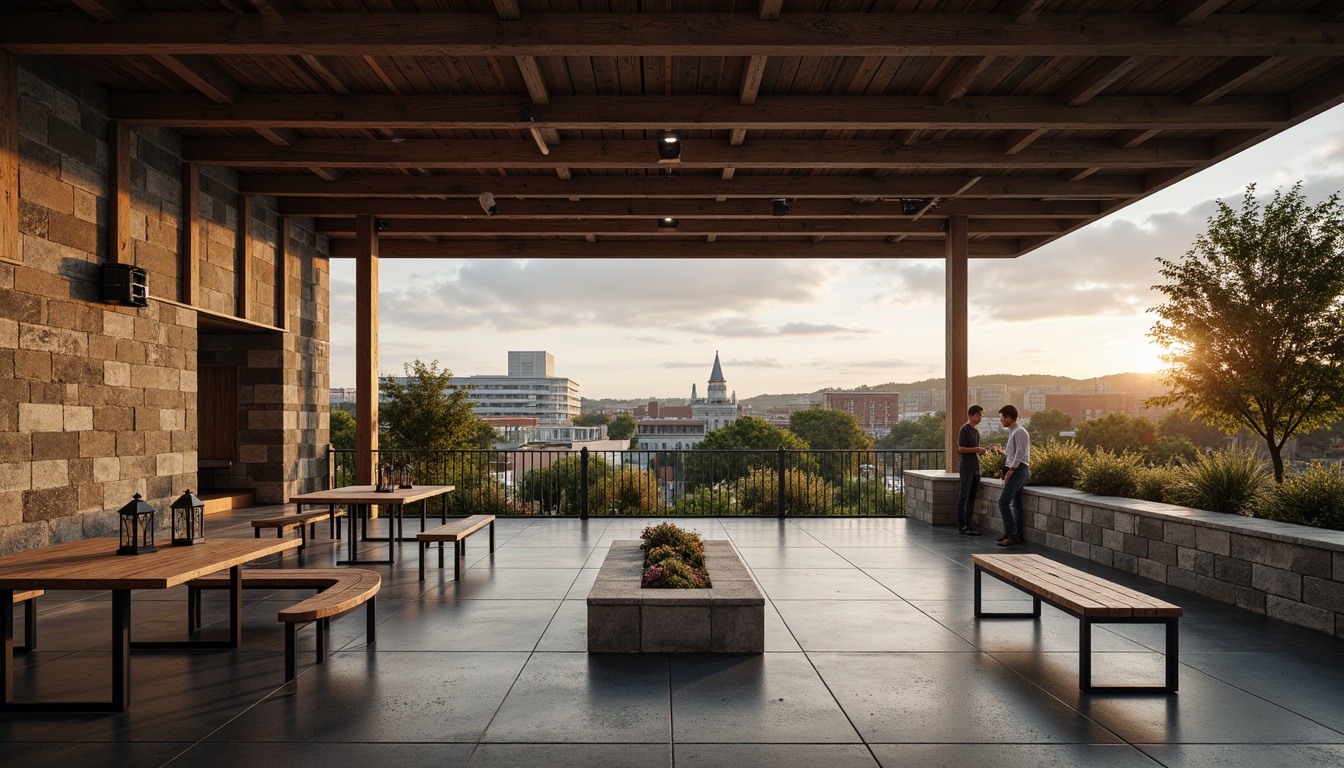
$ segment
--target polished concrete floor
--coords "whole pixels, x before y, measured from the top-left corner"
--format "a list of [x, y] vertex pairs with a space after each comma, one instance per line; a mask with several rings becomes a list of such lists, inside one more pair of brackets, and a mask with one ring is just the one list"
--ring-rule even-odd
[[[460, 584], [437, 569], [419, 583], [415, 544], [401, 544], [396, 566], [373, 566], [383, 574], [377, 643], [365, 645], [363, 610], [332, 622], [333, 654], [324, 666], [303, 652], [296, 683], [283, 685], [283, 633], [275, 612], [305, 593], [247, 593], [244, 648], [235, 651], [137, 652], [132, 658], [131, 708], [119, 715], [0, 715], [0, 762], [7, 766], [370, 766], [733, 766], [941, 766], [1010, 768], [1048, 766], [1344, 766], [1344, 643], [1029, 545], [1017, 551], [1040, 551], [1184, 605], [1179, 695], [1081, 695], [1077, 688], [1077, 621], [1048, 607], [1040, 620], [974, 620], [970, 553], [996, 550], [991, 535], [976, 539], [902, 519], [684, 520], [706, 538], [732, 539], [767, 595], [766, 653], [756, 656], [586, 654], [584, 598], [610, 541], [635, 538], [647, 520], [604, 519], [507, 519], [498, 521], [498, 551], [490, 557], [484, 532], [468, 540], [468, 567]], [[16, 658], [19, 698], [104, 698], [109, 673], [110, 598], [100, 593], [52, 593], [43, 601], [39, 652]], [[1153, 626], [1111, 626], [1094, 632], [1097, 683], [1160, 680], [1162, 632]], [[180, 638], [185, 626], [185, 591], [135, 593], [134, 636], [140, 640]], [[328, 567], [339, 555], [324, 531], [306, 553], [273, 558], [284, 567]], [[210, 536], [250, 536], [247, 520], [279, 511], [261, 507], [209, 518]], [[1023, 604], [1012, 590], [987, 579], [987, 597], [1004, 609]], [[207, 633], [224, 625], [224, 607], [217, 593], [207, 607]], [[363, 555], [383, 553], [387, 545], [365, 544]]]

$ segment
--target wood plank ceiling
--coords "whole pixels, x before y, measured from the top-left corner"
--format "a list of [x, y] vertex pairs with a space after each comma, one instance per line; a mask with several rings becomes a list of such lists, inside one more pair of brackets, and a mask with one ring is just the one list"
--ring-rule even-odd
[[[110, 90], [110, 117], [127, 124], [164, 126], [182, 132], [189, 163], [234, 167], [247, 194], [277, 196], [286, 215], [317, 217], [336, 257], [353, 255], [356, 215], [383, 219], [382, 257], [757, 257], [884, 258], [941, 256], [948, 216], [968, 215], [972, 257], [1018, 256], [1344, 101], [1344, 2], [1333, 0], [759, 0], [10, 0], [0, 12], [0, 46], [20, 54], [53, 55]], [[680, 159], [660, 162], [656, 141], [663, 130], [681, 131]], [[493, 194], [497, 215], [486, 216], [477, 196]]]

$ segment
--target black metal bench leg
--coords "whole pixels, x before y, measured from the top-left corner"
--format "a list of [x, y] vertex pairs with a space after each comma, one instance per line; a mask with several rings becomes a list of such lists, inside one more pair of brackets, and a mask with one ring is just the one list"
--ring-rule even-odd
[[198, 629], [200, 621], [199, 610], [199, 602], [201, 597], [199, 588], [188, 585], [188, 592], [187, 612], [188, 620], [188, 633], [193, 633]]
[[25, 616], [24, 623], [25, 641], [23, 645], [17, 645], [13, 646], [13, 652], [17, 654], [33, 652], [37, 647], [37, 598], [33, 597], [24, 603]]
[[438, 545], [438, 565], [440, 569], [443, 569], [445, 565], [444, 542], [440, 541]]
[[316, 642], [316, 664], [324, 664], [327, 654], [327, 642], [329, 631], [329, 626], [328, 619], [323, 618], [315, 622]]
[[285, 683], [293, 681], [296, 676], [296, 641], [297, 625], [292, 622], [286, 622], [285, 649]]
[[376, 628], [375, 597], [370, 597], [367, 603], [366, 624], [366, 640], [368, 645], [372, 645], [376, 643]]
[[495, 537], [494, 520], [489, 525], [490, 548], [490, 552], [492, 555], [495, 551]]
[[464, 550], [461, 539], [453, 542], [455, 546], [454, 569], [454, 581], [460, 581], [461, 566]]
[[1164, 622], [1166, 635], [1166, 657], [1165, 661], [1166, 667], [1166, 687], [1169, 692], [1176, 692], [1178, 688], [1179, 654], [1179, 618], [1169, 618]]
[[1086, 618], [1081, 618], [1079, 636], [1079, 683], [1080, 691], [1087, 693], [1092, 691], [1091, 639], [1092, 622]]
[[419, 551], [419, 580], [423, 582], [426, 578], [425, 559], [428, 553], [428, 546], [429, 542], [425, 541], [418, 541]]

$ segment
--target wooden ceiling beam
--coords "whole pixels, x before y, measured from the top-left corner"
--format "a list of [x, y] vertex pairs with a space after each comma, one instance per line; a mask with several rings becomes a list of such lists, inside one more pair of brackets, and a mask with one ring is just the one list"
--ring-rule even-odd
[[1202, 22], [1227, 4], [1230, 0], [1177, 0], [1169, 5], [1167, 12], [1173, 25], [1180, 27], [1188, 27]]
[[1244, 84], [1265, 73], [1284, 60], [1278, 57], [1252, 57], [1234, 60], [1198, 82], [1185, 91], [1184, 95], [1192, 105], [1199, 106], [1210, 104], [1224, 97]]
[[[943, 258], [945, 246], [941, 239], [906, 239], [895, 245], [884, 240], [829, 240], [824, 242], [765, 240], [717, 240], [711, 244], [702, 240], [670, 236], [661, 240], [638, 239], [638, 255], [640, 259], [737, 258], [793, 259], [800, 258], [845, 259]], [[499, 241], [451, 239], [433, 243], [420, 240], [380, 240], [380, 258], [527, 258], [531, 259], [570, 258], [631, 258], [632, 241], [610, 240], [592, 243], [577, 239], [540, 241], [530, 240]], [[970, 256], [1009, 258], [1018, 254], [1018, 239], [974, 240], [970, 244]], [[331, 258], [355, 258], [357, 240], [331, 240], [330, 253]]]
[[50, 12], [13, 12], [0, 15], [0, 46], [21, 54], [72, 55], [154, 55], [507, 56], [610, 57], [655, 55], [672, 57], [765, 56], [1165, 56], [1176, 50], [1186, 56], [1344, 56], [1338, 35], [1321, 29], [1322, 17], [1312, 14], [1226, 14], [1193, 26], [1175, 27], [1164, 14], [1041, 14], [1030, 24], [1017, 24], [1003, 14], [792, 14], [780, 20], [761, 20], [749, 14], [695, 13], [535, 14], [521, 20], [501, 20], [485, 14], [439, 13], [298, 13], [278, 19], [259, 14], [154, 12], [127, 15], [112, 35], [97, 19]]
[[[413, 177], [379, 174], [350, 175], [332, 184], [301, 175], [279, 174], [248, 174], [240, 176], [240, 188], [248, 194], [282, 197], [382, 197], [386, 198], [451, 197], [475, 198], [487, 191], [500, 198], [669, 199], [715, 198], [736, 199], [811, 198], [948, 198], [965, 187], [966, 176], [954, 175], [891, 176], [879, 179], [855, 175], [809, 176], [755, 175], [724, 181], [715, 176], [583, 176], [566, 182], [551, 177], [519, 175], [496, 177], [460, 174]], [[985, 177], [961, 195], [965, 198], [1054, 198], [1066, 200], [1095, 200], [1136, 197], [1144, 194], [1143, 176], [1097, 176], [1072, 184], [1054, 176]]]
[[778, 20], [781, 15], [783, 0], [761, 0], [758, 9], [758, 17], [762, 20]]
[[1068, 107], [1049, 97], [976, 96], [945, 105], [929, 98], [914, 96], [767, 96], [748, 106], [731, 96], [585, 96], [555, 98], [545, 107], [514, 97], [478, 96], [343, 96], [308, 94], [244, 94], [231, 106], [179, 93], [110, 93], [110, 118], [129, 124], [176, 128], [237, 128], [272, 127], [350, 129], [361, 128], [471, 130], [526, 130], [533, 127], [563, 130], [628, 130], [687, 129], [808, 130], [994, 129], [1098, 130], [1119, 127], [1143, 129], [1280, 128], [1288, 110], [1284, 98], [1252, 98], [1194, 107], [1178, 96], [1098, 97], [1082, 107]]
[[1112, 139], [1112, 144], [1117, 147], [1127, 149], [1137, 147], [1160, 134], [1161, 132], [1157, 130], [1125, 130], [1117, 133]]
[[[658, 227], [658, 216], [643, 219], [541, 220], [502, 219], [478, 216], [471, 220], [415, 219], [388, 219], [388, 228], [379, 232], [382, 239], [432, 236], [513, 237], [542, 237], [572, 235], [665, 237], [671, 235], [735, 236], [741, 237], [784, 236], [794, 237], [830, 235], [942, 237], [944, 233], [944, 218], [828, 219], [807, 219], [791, 215], [786, 217], [727, 220], [699, 219], [680, 221], [676, 231]], [[992, 236], [1059, 235], [1077, 223], [1064, 220], [972, 219], [970, 234]], [[353, 238], [357, 232], [354, 217], [341, 219], [322, 219], [317, 226], [317, 233], [339, 238]]]
[[[510, 201], [491, 221], [632, 219], [645, 220], [665, 215], [684, 220], [703, 219], [727, 220], [740, 219], [776, 220], [767, 201], [743, 199], [716, 201], [685, 199], [655, 200], [584, 200], [580, 202], [564, 200], [530, 199]], [[279, 201], [281, 215], [317, 218], [343, 218], [367, 214], [386, 219], [482, 219], [482, 213], [475, 199], [395, 199], [379, 198], [347, 199], [286, 197]], [[1090, 219], [1099, 216], [1102, 208], [1097, 201], [1043, 201], [1027, 199], [947, 199], [926, 215], [925, 219], [957, 215], [1003, 219]], [[887, 219], [904, 217], [899, 200], [860, 202], [832, 199], [805, 199], [794, 204], [799, 214], [809, 219]]]
[[[1038, 143], [1009, 156], [995, 145], [975, 140], [927, 141], [909, 149], [883, 141], [800, 140], [796, 141], [762, 140], [737, 148], [713, 142], [688, 142], [677, 165], [681, 169], [747, 168], [785, 170], [801, 168], [846, 170], [899, 169], [1027, 168], [1058, 169], [1087, 166], [1123, 168], [1182, 167], [1204, 162], [1214, 154], [1212, 141], [1186, 139], [1151, 142], [1135, 149], [1119, 149], [1106, 140], [1056, 140]], [[485, 167], [507, 169], [570, 168], [621, 170], [656, 170], [664, 166], [647, 140], [570, 140], [538, 157], [536, 144], [529, 140], [434, 140], [375, 141], [334, 139], [304, 139], [283, 149], [266, 140], [190, 138], [183, 140], [184, 160], [198, 164], [250, 168], [291, 168], [318, 165], [347, 168], [429, 168], [467, 170]]]
[[161, 55], [154, 57], [157, 62], [172, 72], [213, 102], [227, 104], [235, 103], [241, 92], [236, 82], [216, 67], [208, 57], [195, 56], [187, 57], [181, 56]]
[[968, 92], [974, 81], [988, 66], [992, 61], [993, 57], [984, 56], [962, 58], [938, 86], [934, 93], [933, 98], [937, 101], [945, 104], [961, 98]]
[[1010, 131], [1005, 136], [1003, 142], [1003, 153], [1010, 156], [1015, 155], [1025, 150], [1033, 143], [1048, 132], [1044, 129], [1036, 129], [1032, 130], [1023, 129]]
[[1059, 89], [1056, 94], [1060, 101], [1069, 106], [1074, 107], [1080, 106], [1092, 100], [1144, 61], [1144, 57], [1104, 57], [1097, 60]]
[[72, 0], [73, 4], [98, 21], [106, 23], [122, 22], [129, 16], [129, 9], [122, 0]]
[[1035, 22], [1046, 6], [1048, 0], [1013, 0], [1008, 4], [1007, 15], [1012, 22], [1021, 24]]

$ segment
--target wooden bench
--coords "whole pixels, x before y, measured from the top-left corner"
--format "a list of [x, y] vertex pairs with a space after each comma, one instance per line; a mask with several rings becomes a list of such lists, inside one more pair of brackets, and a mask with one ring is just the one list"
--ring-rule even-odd
[[[977, 618], [1039, 618], [1042, 600], [1080, 619], [1079, 668], [1079, 684], [1081, 692], [1088, 693], [1100, 690], [1123, 693], [1153, 692], [1172, 693], [1178, 690], [1178, 622], [1183, 613], [1182, 608], [1096, 576], [1074, 569], [1035, 554], [996, 555], [976, 554], [972, 556], [974, 564], [974, 613]], [[1101, 623], [1142, 623], [1165, 625], [1165, 685], [1093, 685], [1091, 663], [1091, 627]], [[987, 573], [1033, 596], [1033, 610], [1029, 613], [990, 613], [982, 610], [981, 573]]]
[[476, 515], [450, 522], [416, 534], [420, 553], [420, 565], [419, 580], [425, 581], [425, 562], [430, 544], [435, 542], [439, 543], [439, 569], [444, 568], [444, 542], [454, 542], [454, 581], [460, 580], [461, 562], [465, 554], [465, 538], [484, 527], [489, 526], [490, 552], [495, 552], [495, 540], [494, 529], [495, 515]]
[[25, 603], [25, 616], [24, 623], [25, 641], [22, 646], [15, 645], [13, 649], [14, 653], [27, 653], [35, 650], [37, 646], [37, 598], [43, 595], [45, 591], [38, 589], [31, 590], [15, 591], [13, 595], [13, 602], [16, 606], [20, 603]]
[[322, 520], [330, 520], [330, 534], [332, 538], [339, 539], [341, 530], [340, 519], [346, 514], [345, 510], [337, 510], [333, 504], [325, 511], [320, 510], [252, 520], [251, 524], [254, 529], [254, 538], [259, 538], [262, 528], [275, 528], [277, 538], [282, 538], [285, 531], [298, 527], [303, 541], [299, 548], [301, 552], [305, 548], [308, 538], [315, 535], [315, 524]]
[[[290, 683], [296, 676], [297, 631], [300, 625], [317, 622], [317, 664], [325, 663], [330, 620], [352, 610], [362, 604], [367, 605], [366, 620], [366, 642], [371, 645], [376, 642], [375, 596], [381, 587], [381, 574], [370, 570], [344, 569], [254, 569], [241, 571], [242, 587], [246, 589], [316, 589], [318, 594], [279, 612], [278, 621], [286, 624], [285, 657], [285, 681]], [[188, 581], [188, 616], [189, 630], [195, 632], [201, 625], [201, 589], [229, 589], [228, 574], [216, 574]]]

